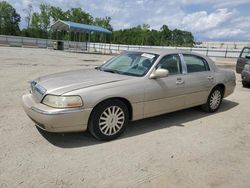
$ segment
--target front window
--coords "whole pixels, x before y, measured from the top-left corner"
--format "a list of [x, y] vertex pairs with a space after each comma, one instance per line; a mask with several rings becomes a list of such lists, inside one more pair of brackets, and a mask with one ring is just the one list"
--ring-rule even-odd
[[100, 70], [103, 71], [120, 74], [135, 76], [143, 76], [147, 73], [154, 63], [158, 57], [159, 55], [154, 54], [150, 53], [136, 52], [126, 52], [114, 58], [113, 58], [104, 64], [100, 67]]
[[182, 72], [181, 62], [180, 58], [178, 54], [173, 54], [175, 55], [168, 55], [162, 58], [159, 63], [156, 67], [157, 68], [165, 69], [168, 70], [170, 75], [172, 75], [181, 74]]

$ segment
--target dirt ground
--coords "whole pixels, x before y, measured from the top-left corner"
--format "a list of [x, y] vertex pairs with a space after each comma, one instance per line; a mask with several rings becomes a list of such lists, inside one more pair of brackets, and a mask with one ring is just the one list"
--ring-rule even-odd
[[[237, 86], [235, 92], [224, 100], [219, 111], [214, 114], [208, 114], [196, 108], [189, 109], [131, 123], [126, 131], [119, 139], [109, 142], [102, 142], [95, 140], [88, 132], [82, 133], [55, 134], [43, 132], [37, 129], [34, 124], [25, 114], [21, 106], [21, 96], [27, 92], [29, 88], [28, 81], [39, 76], [52, 73], [98, 65], [111, 57], [106, 55], [83, 54], [63, 52], [44, 49], [36, 49], [0, 47], [0, 102], [1, 106], [0, 115], [0, 187], [52, 187], [105, 187], [109, 188], [126, 187], [139, 187], [143, 188], [152, 187], [172, 188], [177, 187], [200, 187], [205, 188], [226, 187], [245, 188], [250, 187], [250, 89], [242, 87], [239, 75], [237, 75]], [[220, 59], [216, 59], [218, 66], [234, 69], [236, 59]]]

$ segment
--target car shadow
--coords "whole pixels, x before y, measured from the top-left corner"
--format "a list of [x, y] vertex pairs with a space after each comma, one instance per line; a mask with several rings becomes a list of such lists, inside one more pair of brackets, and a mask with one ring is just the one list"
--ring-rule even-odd
[[[207, 113], [203, 111], [198, 107], [193, 107], [195, 108], [191, 108], [183, 110], [162, 115], [133, 122], [130, 122], [126, 130], [122, 135], [122, 136], [115, 140], [114, 141], [131, 137], [143, 134], [162, 129], [168, 128], [174, 126], [184, 127], [184, 123], [195, 120], [200, 119], [204, 117], [214, 115], [214, 113]], [[72, 133], [50, 133], [37, 128], [43, 137], [50, 143], [58, 147], [65, 148], [70, 148], [83, 147], [98, 144], [104, 144], [107, 142], [100, 141], [95, 139], [88, 131], [84, 132]], [[227, 111], [233, 108], [239, 104], [230, 100], [224, 99], [219, 110], [215, 113], [219, 113]]]

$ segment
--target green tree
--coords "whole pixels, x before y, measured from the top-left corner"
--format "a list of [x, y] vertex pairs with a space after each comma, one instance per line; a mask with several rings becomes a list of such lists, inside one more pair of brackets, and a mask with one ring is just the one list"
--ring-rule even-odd
[[112, 28], [110, 21], [111, 23], [111, 17], [107, 17], [103, 18], [95, 18], [94, 23], [94, 24], [105, 28], [111, 31], [113, 31], [113, 26]]
[[172, 35], [173, 45], [176, 46], [193, 46], [194, 40], [192, 33], [189, 32], [176, 29], [172, 31]]
[[172, 45], [177, 46], [192, 46], [193, 44], [193, 37], [192, 33], [185, 31], [183, 31], [176, 29], [172, 31], [169, 29], [167, 25], [163, 25], [159, 31], [154, 29], [150, 30], [150, 26], [146, 24], [141, 25], [127, 29], [115, 31], [113, 33], [113, 43], [125, 44], [146, 45], [150, 45], [155, 46], [164, 45], [168, 46]]
[[0, 4], [0, 34], [9, 35], [17, 35], [20, 33], [19, 24], [19, 23], [21, 19], [20, 15], [16, 12], [15, 8], [13, 8], [10, 4], [5, 1], [1, 1]]
[[65, 12], [66, 16], [66, 19], [69, 21], [80, 23], [91, 24], [93, 23], [93, 17], [88, 13], [84, 11], [80, 8], [71, 8], [71, 9]]
[[58, 20], [67, 20], [65, 12], [59, 7], [57, 7], [51, 6], [50, 9], [50, 14], [53, 20], [53, 22], [57, 21]]
[[172, 32], [168, 27], [168, 26], [164, 24], [160, 29], [161, 33], [161, 45], [167, 45], [167, 46], [171, 45], [172, 36]]
[[51, 6], [47, 4], [40, 4], [40, 13], [36, 12], [35, 11], [32, 15], [31, 24], [29, 28], [23, 30], [22, 33], [23, 36], [33, 37], [44, 38], [48, 38], [51, 21]]
[[49, 29], [50, 24], [51, 10], [51, 6], [47, 4], [41, 4], [40, 7], [40, 16], [39, 14], [40, 20], [39, 18], [40, 22], [40, 28], [44, 31], [48, 31]]

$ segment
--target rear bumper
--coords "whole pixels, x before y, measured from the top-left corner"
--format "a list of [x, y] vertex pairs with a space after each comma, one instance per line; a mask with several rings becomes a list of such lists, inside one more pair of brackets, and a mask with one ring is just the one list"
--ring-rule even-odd
[[23, 96], [22, 101], [23, 108], [26, 113], [30, 118], [30, 119], [34, 121], [38, 127], [46, 131], [51, 132], [66, 132], [85, 131], [87, 128], [88, 120], [92, 109], [57, 109], [35, 102], [31, 94], [28, 94]]
[[235, 89], [236, 85], [236, 80], [233, 80], [225, 84], [225, 88], [224, 97], [226, 97], [233, 93]]

